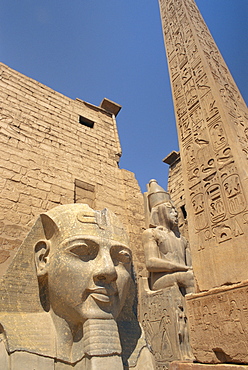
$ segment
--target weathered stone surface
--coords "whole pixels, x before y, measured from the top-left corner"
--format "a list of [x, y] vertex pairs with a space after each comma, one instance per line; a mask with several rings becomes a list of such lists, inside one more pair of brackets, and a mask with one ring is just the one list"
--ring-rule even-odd
[[0, 359], [8, 365], [5, 370], [15, 370], [18, 362], [20, 370], [29, 368], [46, 369], [57, 369], [70, 368], [90, 370], [99, 368], [99, 359], [102, 358], [101, 369], [115, 370], [132, 368], [137, 370], [142, 368], [142, 358], [153, 367], [153, 358], [147, 350], [135, 312], [135, 285], [132, 267], [132, 254], [129, 248], [127, 234], [116, 216], [110, 210], [95, 211], [85, 204], [72, 204], [59, 206], [41, 215], [27, 236], [0, 283]]
[[194, 294], [186, 297], [187, 310], [189, 323], [192, 351], [199, 362], [212, 363], [224, 362], [241, 363], [248, 363], [248, 281], [230, 286], [217, 288], [204, 293]]
[[248, 262], [248, 254], [247, 191], [248, 187], [247, 156], [248, 151], [247, 142], [247, 108], [210, 33], [197, 8], [194, 0], [160, 0], [160, 9], [174, 101], [179, 140], [183, 179], [185, 194], [189, 236], [195, 275], [200, 292], [226, 284], [235, 283], [248, 279], [248, 271], [246, 267]]

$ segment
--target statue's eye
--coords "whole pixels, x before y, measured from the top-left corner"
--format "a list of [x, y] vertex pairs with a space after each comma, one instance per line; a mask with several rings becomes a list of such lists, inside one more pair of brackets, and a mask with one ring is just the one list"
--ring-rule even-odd
[[132, 252], [127, 249], [120, 246], [116, 246], [111, 248], [111, 255], [115, 265], [119, 264], [120, 263], [126, 264], [130, 264], [132, 259], [131, 253]]
[[131, 261], [131, 255], [128, 251], [124, 250], [120, 250], [118, 254], [118, 256], [121, 262], [126, 263], [130, 263]]
[[79, 243], [81, 244], [77, 244], [69, 248], [70, 253], [78, 257], [82, 260], [86, 262], [90, 260], [95, 259], [98, 253], [98, 249], [96, 244], [94, 243]]

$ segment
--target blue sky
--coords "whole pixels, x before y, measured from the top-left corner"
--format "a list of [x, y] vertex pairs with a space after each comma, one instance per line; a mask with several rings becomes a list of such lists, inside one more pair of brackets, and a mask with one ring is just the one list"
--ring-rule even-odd
[[[175, 120], [157, 0], [62, 0], [58, 1], [52, 0], [35, 1], [31, 0], [1, 0], [0, 29], [0, 54], [2, 62], [28, 76], [73, 99], [78, 98], [97, 105], [106, 97], [122, 105], [122, 109], [117, 118], [118, 129], [123, 152], [120, 167], [134, 172], [143, 192], [147, 183], [151, 178], [156, 178], [163, 187], [167, 187], [167, 165], [162, 163], [162, 159], [173, 150], [178, 148]], [[248, 0], [195, 0], [244, 98], [248, 102], [247, 46], [248, 24]]]

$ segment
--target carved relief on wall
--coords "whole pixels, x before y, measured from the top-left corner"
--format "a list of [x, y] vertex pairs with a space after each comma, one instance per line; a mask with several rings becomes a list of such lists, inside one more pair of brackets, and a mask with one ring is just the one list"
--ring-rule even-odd
[[210, 219], [213, 224], [217, 223], [221, 221], [225, 218], [225, 207], [222, 194], [221, 189], [218, 183], [215, 183], [211, 184], [211, 183], [206, 186], [206, 190], [207, 202], [209, 211]]
[[187, 114], [185, 114], [181, 116], [178, 121], [179, 123], [179, 131], [181, 136], [181, 140], [183, 141], [187, 139], [191, 134], [191, 130], [189, 122], [189, 119]]
[[229, 176], [223, 181], [224, 192], [228, 201], [228, 207], [230, 214], [234, 215], [238, 214], [246, 209], [246, 201], [244, 197], [240, 180], [238, 174], [234, 174]]
[[225, 134], [223, 124], [219, 117], [217, 120], [212, 121], [211, 126], [209, 126], [209, 131], [213, 147], [214, 151], [217, 152], [227, 144], [227, 139]]
[[[219, 288], [203, 294], [196, 296], [187, 297], [187, 310], [189, 317], [189, 324], [191, 336], [191, 342], [193, 350], [197, 360], [201, 362], [229, 362], [248, 363], [248, 300], [248, 286], [246, 281], [242, 284], [233, 285], [233, 287]], [[210, 348], [209, 343], [211, 343], [211, 351]]]
[[196, 184], [196, 185], [191, 187], [190, 191], [190, 195], [194, 214], [193, 215], [193, 216], [195, 220], [195, 226], [196, 230], [200, 230], [205, 229], [208, 225], [208, 218], [205, 206], [206, 199], [204, 194], [203, 189], [200, 184]]
[[[207, 160], [208, 156], [205, 150], [195, 151], [193, 143], [187, 145], [184, 152], [189, 176], [189, 185], [193, 179], [197, 180], [197, 178], [202, 180], [203, 188], [198, 185], [194, 185], [190, 186], [190, 195], [195, 217], [195, 225], [196, 229], [201, 229], [207, 227], [207, 218], [204, 212], [207, 208], [210, 216], [211, 223], [214, 224], [223, 221], [227, 215], [227, 211], [231, 215], [238, 214], [246, 209], [246, 202], [239, 177], [236, 172], [237, 170], [231, 160], [230, 150], [226, 145], [226, 138], [223, 134], [223, 128], [217, 120], [210, 129], [214, 149], [219, 152], [216, 161], [214, 158]], [[201, 167], [196, 172], [196, 157], [202, 161]], [[195, 172], [199, 177], [189, 175]], [[198, 187], [202, 188], [198, 193], [196, 189]], [[219, 174], [216, 172], [219, 168]]]
[[242, 152], [246, 160], [248, 159], [248, 114], [245, 110], [238, 108], [236, 104], [232, 109], [229, 110], [229, 114], [233, 123], [235, 126], [236, 133], [238, 138], [239, 145], [241, 146], [242, 150]]
[[213, 96], [212, 92], [209, 90], [208, 91], [202, 98], [200, 103], [203, 111], [203, 114], [207, 122], [219, 113], [219, 111], [216, 100], [215, 99]]
[[188, 326], [184, 299], [176, 286], [169, 288], [156, 291], [151, 291], [147, 285], [147, 281], [145, 277], [140, 282], [141, 290], [140, 294], [141, 296], [141, 311], [140, 313], [142, 326], [146, 334], [147, 343], [156, 360], [156, 369], [167, 369], [170, 362], [178, 360], [193, 360], [192, 354], [189, 344], [189, 339]]

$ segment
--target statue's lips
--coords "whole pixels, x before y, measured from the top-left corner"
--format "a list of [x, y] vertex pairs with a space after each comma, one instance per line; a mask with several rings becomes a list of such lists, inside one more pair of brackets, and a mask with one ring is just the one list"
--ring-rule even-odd
[[112, 299], [113, 296], [117, 295], [117, 291], [114, 289], [109, 291], [104, 288], [103, 289], [99, 288], [95, 288], [97, 289], [90, 289], [89, 292], [90, 296], [95, 300], [99, 302], [106, 303], [110, 303]]
[[92, 298], [97, 301], [104, 303], [109, 303], [110, 301], [110, 296], [109, 296], [102, 294], [97, 293], [93, 293], [92, 295], [91, 293]]

